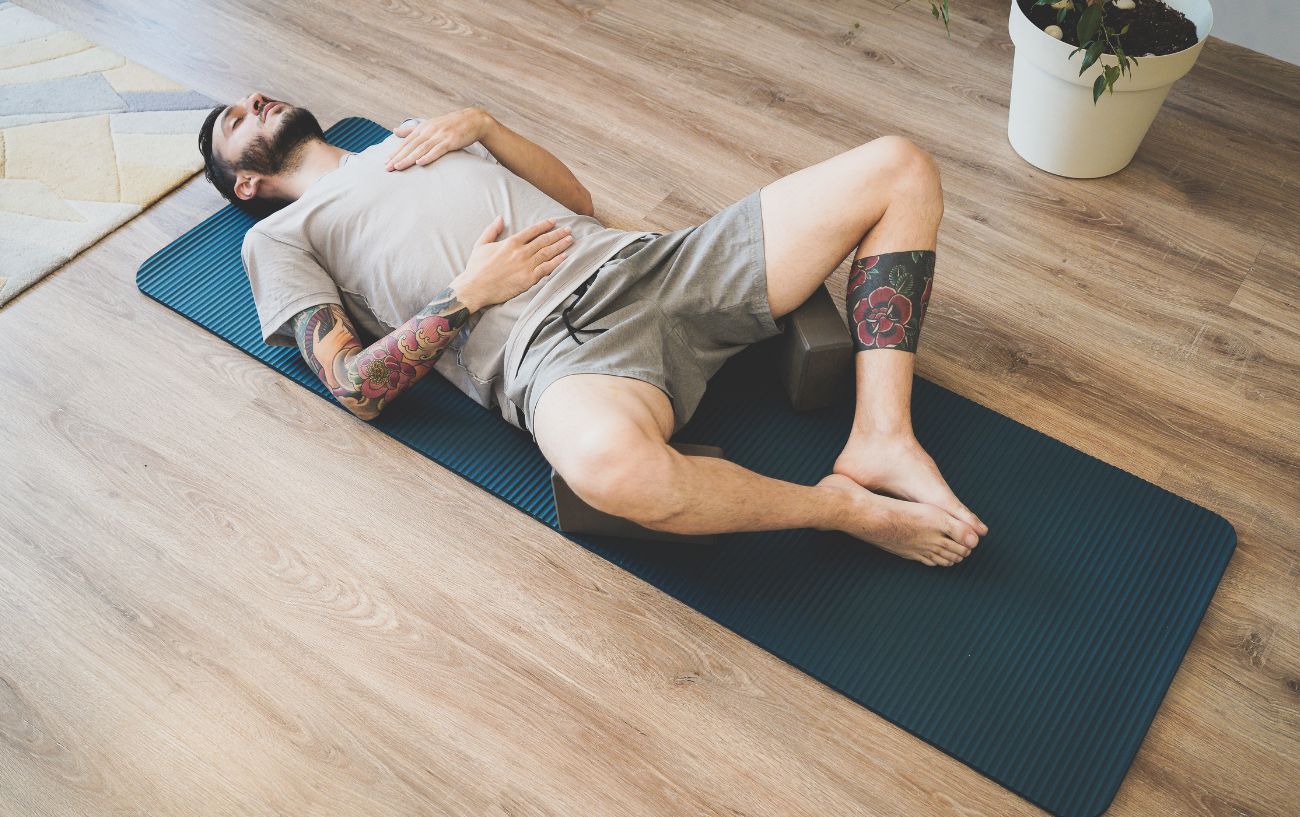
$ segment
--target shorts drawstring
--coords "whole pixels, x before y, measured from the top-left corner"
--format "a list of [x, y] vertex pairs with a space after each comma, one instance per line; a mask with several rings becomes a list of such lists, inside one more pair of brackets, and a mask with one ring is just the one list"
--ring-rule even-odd
[[[569, 336], [579, 344], [586, 343], [582, 339], [578, 338], [576, 332], [582, 332], [597, 334], [608, 330], [605, 329], [576, 329], [570, 324], [568, 315], [584, 294], [599, 273], [604, 267], [603, 263], [590, 277], [574, 290], [573, 294], [577, 296], [562, 312], [561, 316]], [[654, 232], [649, 235], [638, 238], [617, 252], [611, 260], [616, 259], [621, 260], [635, 253], [646, 243], [664, 234], [659, 232]]]
[[579, 287], [575, 289], [573, 294], [577, 296], [562, 312], [561, 316], [568, 334], [579, 344], [586, 342], [576, 336], [575, 332], [584, 332], [597, 334], [607, 330], [601, 329], [592, 330], [586, 329], [575, 329], [569, 322], [568, 314], [581, 299], [596, 276], [592, 276], [582, 283]]

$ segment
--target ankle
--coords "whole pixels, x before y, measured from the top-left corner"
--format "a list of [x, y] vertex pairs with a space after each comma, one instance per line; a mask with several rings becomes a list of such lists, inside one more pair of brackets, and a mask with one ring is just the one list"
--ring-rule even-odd
[[[824, 493], [823, 501], [817, 504], [823, 509], [812, 526], [817, 530], [846, 532], [858, 526], [864, 515], [877, 511], [879, 496], [852, 482], [842, 475], [831, 474], [815, 487]], [[835, 483], [842, 480], [843, 484]]]
[[916, 440], [910, 422], [888, 423], [860, 423], [854, 422], [850, 432], [850, 442], [873, 444], [895, 442], [910, 442]]

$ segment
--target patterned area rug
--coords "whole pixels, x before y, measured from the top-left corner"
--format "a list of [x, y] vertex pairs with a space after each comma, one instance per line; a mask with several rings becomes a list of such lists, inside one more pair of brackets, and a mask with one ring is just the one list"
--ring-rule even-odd
[[203, 168], [196, 141], [198, 129], [215, 101], [177, 84], [11, 2], [0, 2], [0, 307]]

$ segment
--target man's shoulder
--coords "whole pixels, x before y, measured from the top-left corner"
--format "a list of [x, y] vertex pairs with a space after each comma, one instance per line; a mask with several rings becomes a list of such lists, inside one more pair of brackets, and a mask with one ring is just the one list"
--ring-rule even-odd
[[249, 228], [243, 236], [240, 253], [243, 265], [250, 276], [262, 268], [280, 270], [290, 267], [295, 268], [320, 267], [315, 254], [300, 236], [296, 236], [286, 231], [264, 223], [269, 219], [263, 219]]
[[248, 228], [243, 237], [242, 246], [245, 251], [252, 247], [286, 248], [303, 252], [309, 252], [303, 241], [299, 231], [294, 228], [295, 220], [278, 218], [284, 210], [280, 210], [258, 221]]

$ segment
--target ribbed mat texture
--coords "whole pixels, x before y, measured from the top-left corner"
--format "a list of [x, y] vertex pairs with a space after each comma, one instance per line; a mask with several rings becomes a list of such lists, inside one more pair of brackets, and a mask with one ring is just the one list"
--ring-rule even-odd
[[[714, 547], [564, 534], [1055, 815], [1091, 817], [1110, 805], [1161, 703], [1236, 546], [1235, 530], [1221, 516], [919, 377], [913, 395], [914, 430], [955, 491], [991, 528], [971, 556], [950, 569], [900, 559], [846, 535], [806, 529], [722, 535]], [[717, 373], [695, 417], [673, 440], [719, 445], [729, 460], [769, 476], [811, 486], [829, 472], [849, 433], [853, 410], [850, 398], [826, 410], [795, 414], [767, 364], [776, 338], [744, 349]], [[388, 408], [372, 425], [556, 529], [549, 466], [529, 436], [470, 399], [433, 373]], [[333, 403], [294, 349], [263, 344], [239, 249], [250, 219], [229, 205], [147, 260], [138, 271], [139, 289]], [[386, 137], [390, 131], [364, 118], [347, 118], [327, 131], [330, 142], [357, 151]]]

